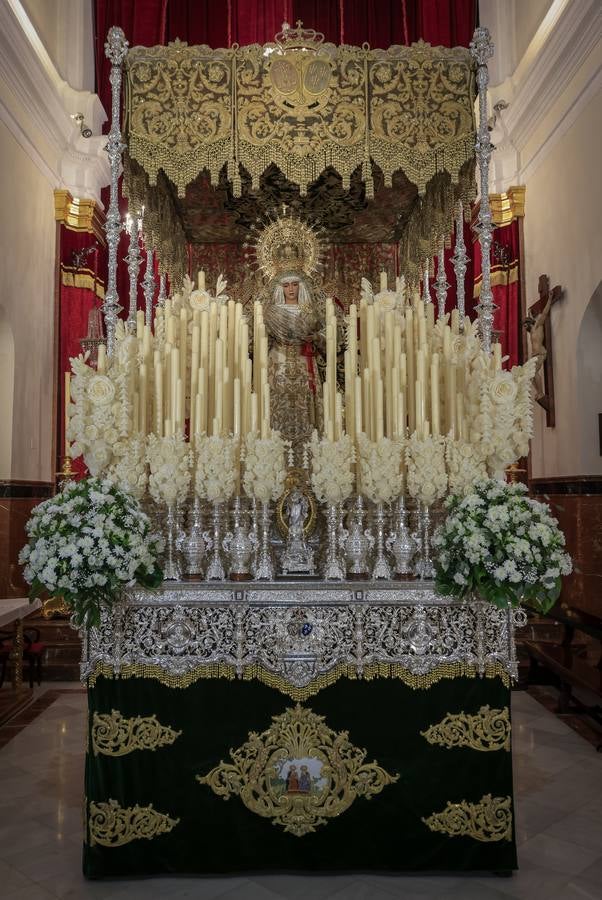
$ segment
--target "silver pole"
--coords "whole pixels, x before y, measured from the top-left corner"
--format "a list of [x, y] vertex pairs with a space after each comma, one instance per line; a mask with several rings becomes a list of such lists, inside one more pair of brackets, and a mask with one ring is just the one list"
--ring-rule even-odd
[[157, 300], [157, 305], [162, 308], [166, 307], [165, 306], [165, 302], [167, 298], [166, 289], [166, 275], [161, 273], [159, 283], [159, 292]]
[[476, 229], [479, 235], [482, 261], [482, 279], [479, 305], [477, 306], [480, 331], [483, 347], [486, 352], [491, 352], [491, 346], [495, 306], [491, 286], [491, 250], [493, 226], [489, 197], [489, 165], [492, 149], [488, 126], [488, 104], [487, 91], [489, 79], [487, 61], [493, 56], [494, 48], [487, 28], [480, 27], [475, 30], [470, 46], [471, 53], [477, 65], [476, 77], [478, 89], [479, 109], [479, 123], [475, 148], [480, 174], [480, 209]]
[[127, 264], [129, 279], [129, 306], [127, 324], [128, 331], [132, 334], [136, 332], [136, 323], [138, 279], [141, 262], [141, 255], [139, 241], [139, 220], [137, 214], [130, 218], [128, 230], [129, 234], [129, 241], [128, 254], [124, 260]]
[[437, 272], [435, 282], [435, 293], [437, 298], [438, 312], [438, 318], [442, 318], [445, 314], [445, 309], [447, 293], [450, 286], [446, 279], [444, 260], [444, 241], [441, 239], [437, 261]]
[[105, 53], [111, 64], [110, 80], [112, 96], [111, 113], [111, 125], [106, 148], [109, 158], [111, 174], [110, 189], [110, 200], [105, 226], [108, 250], [108, 267], [107, 288], [103, 305], [103, 309], [107, 342], [107, 353], [109, 357], [113, 354], [118, 315], [122, 308], [119, 303], [117, 287], [117, 252], [121, 226], [118, 202], [118, 181], [120, 176], [122, 155], [124, 148], [120, 126], [120, 107], [122, 72], [122, 66], [129, 46], [122, 29], [118, 27], [111, 27], [105, 45]]
[[146, 268], [144, 277], [142, 283], [145, 300], [145, 324], [152, 327], [152, 311], [155, 288], [155, 281], [153, 269], [153, 251], [148, 249], [146, 255]]
[[456, 303], [459, 315], [459, 323], [460, 331], [464, 330], [465, 306], [465, 277], [467, 269], [468, 257], [466, 250], [464, 238], [463, 205], [459, 200], [457, 211], [455, 231], [455, 244], [454, 253], [452, 257], [452, 262], [454, 270], [456, 283]]

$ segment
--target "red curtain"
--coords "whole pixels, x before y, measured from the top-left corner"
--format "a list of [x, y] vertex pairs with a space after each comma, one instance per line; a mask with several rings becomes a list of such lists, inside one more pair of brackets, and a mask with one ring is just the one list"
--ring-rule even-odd
[[[64, 431], [65, 411], [64, 374], [70, 371], [69, 359], [82, 353], [81, 339], [87, 334], [89, 312], [96, 306], [100, 307], [102, 300], [95, 291], [95, 285], [105, 288], [105, 276], [107, 263], [106, 250], [92, 233], [70, 230], [61, 224], [59, 249], [60, 257], [59, 349], [59, 362], [60, 384], [58, 410], [57, 472], [60, 470], [64, 454]], [[73, 256], [74, 252], [93, 247], [96, 243], [96, 248], [88, 255], [80, 268], [76, 265]], [[82, 474], [84, 470], [83, 462], [78, 460], [73, 463], [77, 473]]]
[[[519, 222], [515, 218], [509, 225], [494, 229], [491, 259], [491, 279], [494, 304], [499, 308], [495, 311], [494, 328], [502, 345], [502, 354], [509, 357], [504, 367], [509, 368], [520, 363], [520, 314], [519, 291]], [[473, 246], [475, 300], [477, 304], [481, 283], [482, 262], [480, 244], [476, 240]]]

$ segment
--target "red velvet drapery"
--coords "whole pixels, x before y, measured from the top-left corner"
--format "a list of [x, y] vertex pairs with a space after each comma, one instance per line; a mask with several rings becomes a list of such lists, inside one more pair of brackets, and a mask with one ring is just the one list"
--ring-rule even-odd
[[[57, 471], [60, 470], [64, 453], [64, 373], [71, 371], [69, 359], [82, 353], [81, 340], [87, 333], [89, 311], [103, 302], [98, 288], [104, 289], [107, 263], [106, 250], [92, 232], [71, 230], [63, 224], [60, 228], [59, 252], [60, 256], [59, 351], [60, 388], [59, 393], [57, 433]], [[92, 247], [96, 247], [86, 258], [81, 268], [75, 265], [73, 253]], [[83, 460], [74, 461], [74, 469], [79, 475], [85, 471]]]
[[386, 48], [393, 44], [407, 44], [422, 39], [432, 44], [445, 46], [468, 45], [475, 27], [477, 14], [477, 0], [348, 0], [227, 0], [223, 3], [212, 0], [95, 0], [95, 48], [97, 89], [106, 110], [110, 109], [109, 65], [104, 54], [104, 44], [108, 30], [113, 24], [122, 27], [131, 45], [152, 45], [166, 43], [178, 38], [191, 44], [206, 44], [215, 47], [271, 41], [285, 20], [291, 23], [301, 19], [305, 26], [323, 32], [327, 40], [337, 44], [344, 43], [359, 45], [366, 41], [375, 47]]

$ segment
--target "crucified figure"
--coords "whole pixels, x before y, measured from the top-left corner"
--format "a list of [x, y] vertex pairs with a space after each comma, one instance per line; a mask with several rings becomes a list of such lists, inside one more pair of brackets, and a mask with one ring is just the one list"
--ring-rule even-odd
[[544, 377], [544, 366], [549, 353], [546, 344], [546, 326], [550, 314], [551, 306], [561, 297], [561, 289], [557, 286], [549, 291], [549, 279], [543, 274], [539, 279], [538, 290], [541, 299], [537, 305], [541, 307], [534, 318], [532, 314], [525, 319], [525, 325], [530, 337], [530, 358], [536, 358], [536, 367], [533, 381], [535, 392], [535, 399], [540, 400], [546, 396]]

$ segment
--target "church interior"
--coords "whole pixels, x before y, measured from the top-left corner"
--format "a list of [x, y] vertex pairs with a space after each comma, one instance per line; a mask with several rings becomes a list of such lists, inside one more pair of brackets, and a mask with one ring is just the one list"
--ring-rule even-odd
[[0, 564], [0, 897], [16, 900], [159, 897], [348, 900], [402, 898], [597, 900], [602, 896], [602, 191], [602, 5], [591, 0], [0, 0], [0, 239]]

